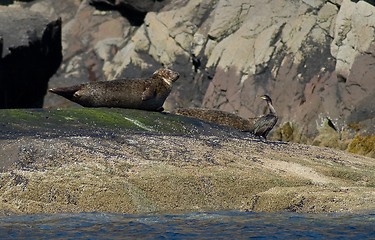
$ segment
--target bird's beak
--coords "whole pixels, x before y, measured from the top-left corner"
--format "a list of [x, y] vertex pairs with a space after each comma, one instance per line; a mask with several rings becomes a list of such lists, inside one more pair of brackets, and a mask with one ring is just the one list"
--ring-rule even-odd
[[264, 100], [266, 100], [266, 97], [262, 96], [260, 98]]

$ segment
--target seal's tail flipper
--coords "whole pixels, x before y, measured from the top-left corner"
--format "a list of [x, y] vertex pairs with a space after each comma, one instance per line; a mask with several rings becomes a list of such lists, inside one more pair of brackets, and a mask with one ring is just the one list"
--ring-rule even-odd
[[70, 100], [72, 99], [75, 93], [81, 89], [82, 85], [74, 85], [76, 86], [66, 87], [62, 87], [49, 89], [49, 93], [50, 92], [57, 94], [66, 98]]

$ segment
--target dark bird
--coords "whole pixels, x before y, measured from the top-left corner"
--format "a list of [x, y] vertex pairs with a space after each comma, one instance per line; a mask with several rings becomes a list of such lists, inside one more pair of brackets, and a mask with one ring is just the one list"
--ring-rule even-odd
[[201, 61], [199, 57], [198, 57], [194, 54], [190, 55], [192, 56], [192, 63], [194, 67], [194, 71], [197, 72], [201, 65]]
[[251, 132], [255, 135], [264, 138], [266, 141], [266, 138], [269, 133], [275, 125], [277, 123], [278, 119], [276, 112], [272, 104], [272, 102], [271, 98], [267, 95], [264, 95], [260, 97], [265, 100], [267, 103], [269, 109], [269, 113], [261, 117], [255, 122], [253, 131]]
[[338, 130], [330, 118], [326, 117], [326, 120], [329, 127], [330, 127], [337, 132], [338, 132]]

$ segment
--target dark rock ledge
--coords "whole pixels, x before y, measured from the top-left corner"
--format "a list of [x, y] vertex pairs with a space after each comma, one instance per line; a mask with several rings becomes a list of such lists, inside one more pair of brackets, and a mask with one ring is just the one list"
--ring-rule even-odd
[[62, 58], [61, 29], [61, 19], [51, 21], [39, 14], [31, 11], [19, 8], [15, 8], [11, 10], [9, 8], [0, 6], [0, 108], [41, 108], [43, 105], [44, 97], [46, 93], [49, 80], [55, 73], [61, 64]]
[[0, 110], [0, 214], [17, 214], [100, 211], [122, 213], [168, 213], [235, 209], [249, 211], [344, 212], [355, 212], [375, 209], [375, 163], [373, 159], [327, 148], [280, 142], [262, 142], [236, 130], [217, 126], [190, 118], [172, 114], [120, 109], [98, 109], [75, 108], [63, 110]]

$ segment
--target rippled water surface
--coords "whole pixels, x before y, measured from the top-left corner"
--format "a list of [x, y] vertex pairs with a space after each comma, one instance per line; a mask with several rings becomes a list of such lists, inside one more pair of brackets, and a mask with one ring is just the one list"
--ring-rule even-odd
[[375, 214], [306, 214], [284, 213], [256, 213], [234, 212], [214, 212], [212, 213], [195, 213], [176, 215], [127, 215], [100, 213], [65, 214], [47, 215], [35, 215], [4, 217], [0, 218], [0, 239], [125, 239], [245, 239], [249, 238], [262, 239], [375, 239]]

